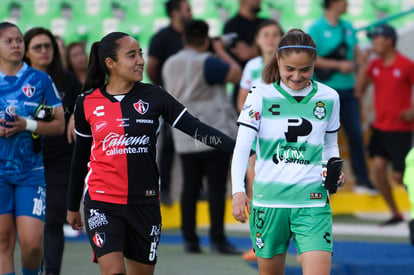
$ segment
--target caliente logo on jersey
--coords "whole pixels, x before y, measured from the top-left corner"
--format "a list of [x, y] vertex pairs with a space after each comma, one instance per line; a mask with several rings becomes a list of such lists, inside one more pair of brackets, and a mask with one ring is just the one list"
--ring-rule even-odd
[[35, 91], [35, 87], [30, 85], [30, 84], [25, 85], [27, 86], [22, 87], [22, 90], [24, 94], [28, 97], [32, 97]]
[[138, 102], [133, 104], [134, 108], [138, 111], [137, 112], [143, 115], [144, 114], [148, 111], [149, 107], [149, 103], [142, 101], [144, 100], [139, 100]]

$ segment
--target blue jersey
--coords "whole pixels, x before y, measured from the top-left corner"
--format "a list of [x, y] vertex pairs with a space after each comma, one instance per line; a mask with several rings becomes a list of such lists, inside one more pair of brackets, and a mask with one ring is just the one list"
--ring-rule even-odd
[[[24, 63], [22, 67], [15, 76], [7, 76], [0, 71], [0, 118], [5, 118], [5, 109], [12, 106], [16, 114], [25, 118], [33, 119], [36, 110], [40, 104], [56, 107], [61, 105], [61, 101], [57, 91], [49, 75], [33, 68]], [[10, 137], [0, 137], [0, 174], [30, 171], [34, 169], [43, 169], [43, 160], [42, 153], [34, 153], [31, 132], [27, 131], [22, 131]]]

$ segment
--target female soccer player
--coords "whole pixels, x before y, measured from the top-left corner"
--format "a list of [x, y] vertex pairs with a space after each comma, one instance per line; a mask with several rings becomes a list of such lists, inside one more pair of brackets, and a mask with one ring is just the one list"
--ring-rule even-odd
[[153, 274], [157, 258], [157, 251], [161, 230], [161, 223], [159, 193], [159, 177], [156, 161], [156, 146], [160, 117], [173, 126], [209, 145], [229, 152], [233, 151], [235, 141], [220, 132], [202, 123], [187, 112], [186, 108], [159, 86], [142, 83], [144, 64], [142, 50], [137, 40], [124, 33], [114, 31], [92, 45], [87, 75], [84, 88], [85, 92], [78, 98], [75, 108], [75, 129], [77, 136], [68, 195], [68, 221], [74, 229], [81, 229], [83, 225], [79, 209], [84, 183], [86, 187], [84, 199], [84, 214], [87, 233], [102, 274]]
[[[41, 262], [43, 255], [43, 235], [45, 215], [45, 181], [42, 148], [38, 135], [58, 135], [63, 133], [65, 126], [61, 101], [50, 77], [45, 73], [32, 68], [22, 61], [25, 49], [23, 35], [16, 25], [3, 21], [0, 25], [0, 274], [14, 274], [13, 257], [17, 233], [17, 239], [21, 248], [22, 275], [39, 274]], [[41, 112], [37, 112], [42, 104], [53, 108], [53, 116], [49, 116], [49, 121], [35, 120], [35, 118], [42, 118]]]
[[[236, 219], [244, 223], [247, 219], [246, 207], [250, 215], [250, 229], [253, 246], [258, 258], [259, 274], [283, 274], [287, 249], [292, 236], [301, 259], [303, 274], [328, 275], [330, 271], [332, 250], [332, 213], [329, 203], [329, 195], [322, 183], [322, 162], [338, 156], [337, 135], [340, 126], [339, 119], [339, 98], [334, 90], [320, 83], [311, 80], [316, 58], [315, 43], [309, 35], [298, 29], [293, 29], [281, 38], [277, 52], [263, 70], [264, 84], [259, 84], [252, 88], [241, 111], [238, 121], [240, 126], [232, 162], [233, 214]], [[243, 182], [250, 149], [256, 139], [256, 159], [252, 201], [251, 205], [246, 193]], [[343, 173], [337, 180], [341, 184], [344, 178]]]

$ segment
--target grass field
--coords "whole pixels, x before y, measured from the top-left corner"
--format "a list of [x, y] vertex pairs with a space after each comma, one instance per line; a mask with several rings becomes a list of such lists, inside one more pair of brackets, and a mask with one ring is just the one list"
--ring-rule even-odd
[[[405, 223], [385, 228], [378, 227], [378, 220], [383, 219], [383, 215], [335, 215], [334, 220], [334, 250], [332, 270], [332, 275], [383, 275], [387, 274], [397, 275], [414, 274], [414, 247], [409, 244], [407, 224]], [[169, 229], [163, 230], [159, 251], [159, 256], [155, 274], [160, 275], [249, 275], [258, 274], [256, 265], [245, 261], [239, 256], [212, 255], [209, 250], [209, 241], [206, 228], [198, 228], [204, 254], [195, 255], [185, 254], [183, 250], [181, 234], [177, 229]], [[99, 274], [98, 265], [91, 262], [91, 250], [85, 236], [67, 239], [62, 270], [62, 275], [68, 275]], [[247, 225], [232, 224], [225, 228], [231, 242], [244, 251], [250, 248]], [[295, 249], [291, 246], [288, 253], [286, 275], [292, 275], [301, 274], [300, 267], [296, 260]], [[16, 270], [21, 270], [18, 262], [19, 252], [17, 249], [16, 254]]]

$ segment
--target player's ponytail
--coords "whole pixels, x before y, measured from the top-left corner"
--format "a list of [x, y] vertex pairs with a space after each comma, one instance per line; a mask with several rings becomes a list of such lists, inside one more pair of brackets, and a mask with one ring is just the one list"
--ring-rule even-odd
[[89, 59], [88, 68], [86, 75], [85, 82], [83, 89], [84, 92], [91, 89], [95, 89], [105, 84], [106, 79], [110, 77], [109, 71], [106, 66], [105, 59], [110, 58], [115, 61], [117, 61], [117, 52], [119, 48], [118, 40], [124, 37], [129, 35], [122, 32], [111, 32], [105, 36], [98, 42], [94, 42], [91, 47]]

